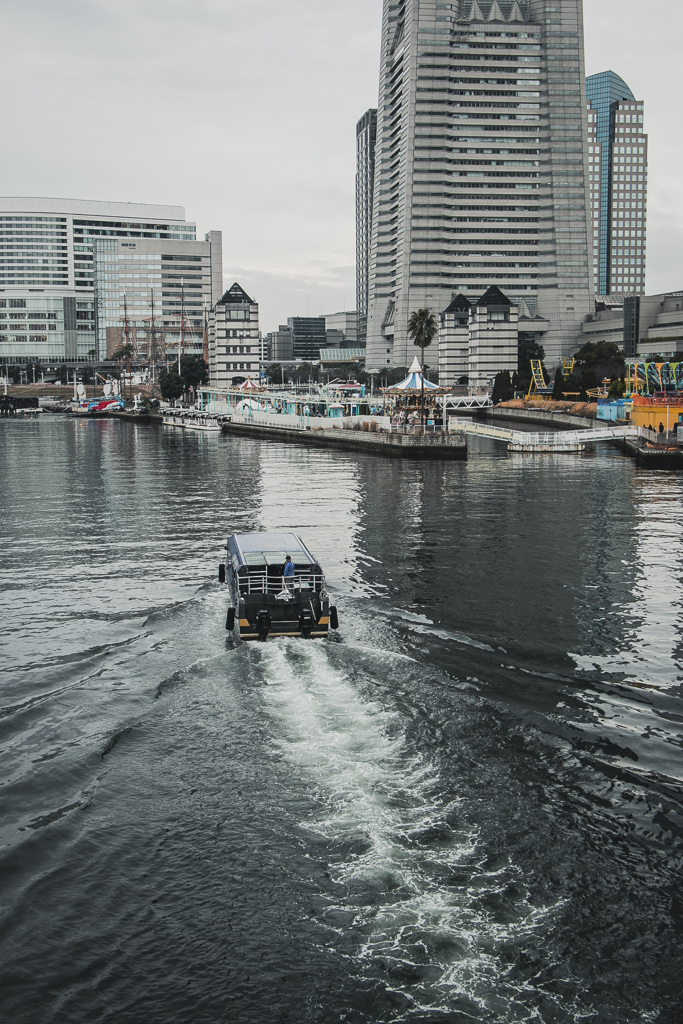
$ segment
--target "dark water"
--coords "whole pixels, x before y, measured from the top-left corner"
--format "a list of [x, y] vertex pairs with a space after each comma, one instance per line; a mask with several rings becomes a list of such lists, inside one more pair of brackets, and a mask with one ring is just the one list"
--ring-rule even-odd
[[[654, 1022], [676, 1024], [683, 1019], [682, 768], [682, 477], [640, 471], [614, 447], [583, 456], [513, 457], [492, 441], [474, 440], [468, 464], [406, 463], [103, 421], [80, 422], [44, 415], [40, 422], [0, 421], [3, 583], [0, 682], [0, 1016], [11, 1024], [294, 1022]], [[247, 645], [225, 637], [226, 592], [214, 581], [226, 536], [236, 529], [300, 530], [325, 567], [342, 619], [339, 642], [287, 641]]]

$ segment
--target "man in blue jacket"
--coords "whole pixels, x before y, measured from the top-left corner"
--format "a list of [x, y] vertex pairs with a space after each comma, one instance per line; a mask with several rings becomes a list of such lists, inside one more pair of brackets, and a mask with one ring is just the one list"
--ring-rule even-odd
[[293, 589], [293, 586], [295, 574], [295, 564], [289, 555], [287, 555], [285, 561], [283, 574], [285, 586], [289, 589]]

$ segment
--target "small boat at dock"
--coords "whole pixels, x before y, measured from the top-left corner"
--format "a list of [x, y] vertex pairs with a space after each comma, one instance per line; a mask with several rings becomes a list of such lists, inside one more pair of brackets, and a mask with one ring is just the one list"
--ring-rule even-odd
[[176, 411], [174, 412], [165, 412], [162, 417], [162, 424], [164, 425], [206, 432], [221, 432], [223, 417], [201, 413], [197, 414], [184, 411]]

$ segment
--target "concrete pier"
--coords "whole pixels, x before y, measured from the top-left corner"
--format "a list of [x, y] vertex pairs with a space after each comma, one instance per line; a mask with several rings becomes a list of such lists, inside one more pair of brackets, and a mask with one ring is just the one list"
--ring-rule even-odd
[[329, 429], [293, 429], [231, 420], [223, 423], [222, 433], [327, 448], [334, 448], [400, 458], [461, 460], [467, 458], [466, 432], [457, 430], [449, 433], [404, 433], [374, 432], [341, 428]]

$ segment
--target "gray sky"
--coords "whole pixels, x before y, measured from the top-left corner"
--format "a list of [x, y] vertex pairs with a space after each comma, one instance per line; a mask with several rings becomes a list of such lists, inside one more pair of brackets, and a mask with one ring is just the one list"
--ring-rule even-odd
[[[355, 306], [355, 218], [354, 201], [355, 123], [366, 109], [377, 104], [381, 1], [375, 0], [47, 0], [0, 0], [3, 34], [1, 133], [5, 140], [0, 194], [182, 204], [201, 236], [212, 227], [223, 231], [225, 285], [236, 279], [260, 301], [262, 329], [269, 332], [289, 315], [312, 315]], [[683, 32], [683, 3], [672, 0], [585, 0], [586, 73], [611, 69], [621, 75], [646, 106], [646, 128], [650, 137], [650, 187], [647, 292], [683, 288], [683, 200], [678, 183], [683, 162], [677, 52]]]

